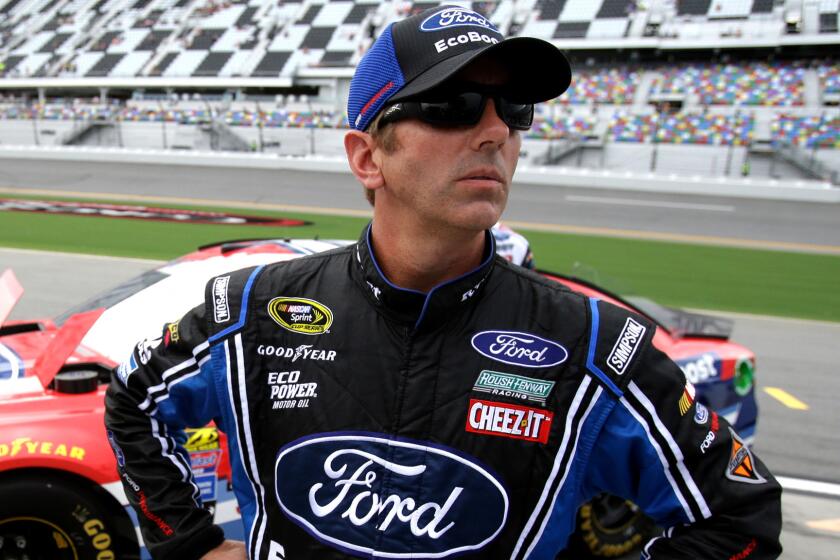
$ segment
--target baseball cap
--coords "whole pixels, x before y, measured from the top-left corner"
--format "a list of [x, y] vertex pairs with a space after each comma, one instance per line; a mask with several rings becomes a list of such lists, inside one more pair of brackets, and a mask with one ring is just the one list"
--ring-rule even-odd
[[384, 106], [428, 91], [441, 84], [480, 56], [494, 57], [511, 70], [511, 80], [504, 88], [512, 98], [521, 103], [535, 103], [554, 98], [567, 90], [571, 80], [571, 67], [562, 52], [549, 42], [531, 37], [514, 37], [506, 39], [488, 19], [480, 14], [464, 7], [445, 5], [428, 9], [386, 27], [359, 63], [351, 82], [348, 101], [348, 121], [355, 130], [365, 130]]

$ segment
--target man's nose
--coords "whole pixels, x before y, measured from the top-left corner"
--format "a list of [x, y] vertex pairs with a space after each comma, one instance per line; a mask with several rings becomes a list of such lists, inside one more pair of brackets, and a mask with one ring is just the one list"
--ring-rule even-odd
[[487, 144], [493, 145], [499, 147], [507, 141], [511, 131], [509, 126], [502, 120], [497, 111], [495, 99], [489, 98], [486, 103], [480, 120], [476, 126], [477, 132], [477, 139], [479, 143], [479, 148]]

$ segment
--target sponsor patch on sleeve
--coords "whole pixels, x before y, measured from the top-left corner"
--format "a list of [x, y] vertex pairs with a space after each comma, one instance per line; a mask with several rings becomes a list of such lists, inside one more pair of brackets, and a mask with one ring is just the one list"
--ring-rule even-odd
[[138, 369], [138, 366], [133, 351], [128, 360], [120, 364], [117, 371], [118, 377], [124, 386], [127, 386], [128, 379], [131, 374]]
[[536, 442], [544, 444], [548, 442], [549, 435], [553, 418], [553, 413], [546, 410], [491, 401], [476, 399], [470, 399], [466, 423], [466, 431], [473, 433], [491, 435]]
[[684, 416], [691, 408], [694, 402], [696, 390], [693, 384], [689, 382], [687, 382], [679, 400], [679, 408], [681, 416]]
[[725, 474], [727, 478], [736, 482], [740, 482], [752, 484], [763, 484], [767, 480], [757, 472], [754, 458], [750, 450], [744, 442], [730, 426], [729, 430], [732, 438], [732, 446], [729, 460]]
[[218, 324], [226, 322], [230, 319], [230, 309], [228, 297], [228, 287], [231, 276], [227, 276], [217, 277], [213, 282], [212, 292], [213, 296], [214, 322]]
[[632, 318], [628, 317], [610, 353], [607, 358], [607, 365], [619, 375], [623, 374], [631, 362], [634, 355], [646, 332], [646, 327]]

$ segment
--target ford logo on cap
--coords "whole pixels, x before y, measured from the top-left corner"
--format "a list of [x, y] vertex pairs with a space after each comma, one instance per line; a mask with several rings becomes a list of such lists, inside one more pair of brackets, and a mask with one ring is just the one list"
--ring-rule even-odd
[[421, 24], [420, 29], [427, 32], [436, 31], [457, 27], [466, 26], [472, 26], [484, 28], [499, 34], [498, 29], [483, 16], [478, 13], [464, 8], [455, 7], [444, 9], [426, 18]]
[[565, 362], [568, 357], [568, 352], [564, 347], [557, 343], [532, 334], [509, 331], [484, 331], [473, 335], [471, 342], [473, 348], [483, 355], [493, 360], [512, 365], [535, 368], [551, 367]]
[[281, 449], [277, 456], [275, 467], [276, 500], [290, 519], [319, 540], [346, 553], [397, 558], [439, 558], [481, 549], [499, 534], [507, 518], [509, 503], [507, 493], [494, 475], [470, 458], [457, 451], [420, 442], [389, 439], [385, 435], [343, 432], [317, 435], [297, 440]]

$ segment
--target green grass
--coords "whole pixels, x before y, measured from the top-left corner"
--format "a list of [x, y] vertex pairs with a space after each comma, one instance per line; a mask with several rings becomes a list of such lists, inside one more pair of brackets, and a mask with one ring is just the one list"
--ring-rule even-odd
[[[596, 282], [618, 293], [642, 295], [668, 305], [836, 321], [840, 321], [840, 256], [823, 255], [553, 233], [521, 230], [530, 239], [539, 268], [577, 275]], [[202, 225], [91, 217], [0, 212], [0, 246], [157, 259], [169, 259], [209, 243], [233, 239], [277, 237], [356, 239], [367, 220], [359, 218], [251, 210], [229, 209], [231, 213], [295, 218], [311, 221], [312, 225], [296, 227]], [[215, 207], [202, 210], [226, 211]]]

